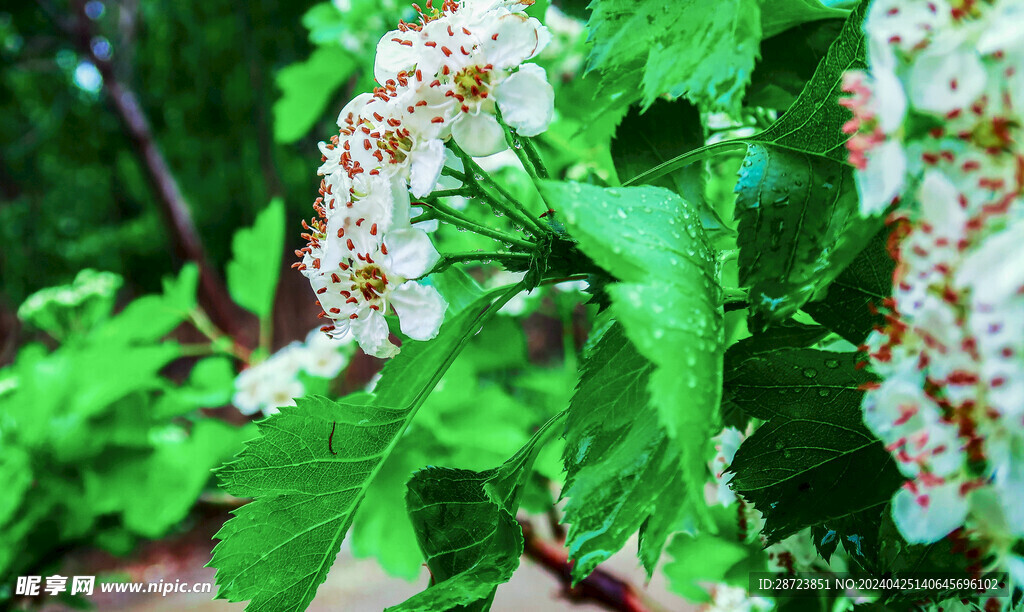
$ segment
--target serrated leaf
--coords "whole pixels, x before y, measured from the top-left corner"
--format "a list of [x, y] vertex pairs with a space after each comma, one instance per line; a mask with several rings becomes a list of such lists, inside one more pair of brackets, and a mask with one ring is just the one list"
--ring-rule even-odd
[[744, 102], [744, 106], [758, 106], [782, 111], [789, 108], [813, 76], [819, 64], [824, 58], [830, 46], [841, 32], [845, 19], [839, 18], [800, 24], [763, 40], [761, 46], [761, 57], [754, 69]]
[[730, 400], [754, 417], [768, 421], [741, 445], [729, 470], [736, 474], [729, 485], [762, 512], [766, 521], [763, 533], [771, 543], [805, 528], [887, 502], [903, 480], [885, 446], [864, 427], [860, 407], [864, 384], [874, 381], [873, 375], [856, 367], [857, 354], [828, 352], [811, 349], [784, 349], [771, 353], [760, 353], [733, 365], [725, 372], [725, 388]]
[[[718, 423], [723, 339], [721, 295], [715, 268], [715, 259], [695, 207], [665, 189], [648, 186], [613, 189], [562, 183], [546, 183], [541, 187], [549, 201], [560, 202], [572, 236], [577, 239], [581, 250], [620, 281], [606, 287], [612, 301], [611, 310], [638, 351], [655, 365], [648, 384], [651, 400], [665, 429], [679, 453], [684, 483], [704, 482], [704, 450]], [[704, 502], [698, 487], [687, 487], [685, 504], [690, 512], [702, 512]]]
[[736, 507], [715, 506], [710, 509], [716, 526], [716, 534], [703, 531], [695, 534], [681, 533], [674, 536], [665, 552], [673, 559], [664, 565], [663, 572], [669, 582], [670, 589], [692, 601], [705, 602], [711, 600], [703, 585], [710, 583], [723, 583], [746, 588], [750, 572], [766, 572], [766, 557], [758, 543], [745, 544], [746, 534], [740, 532]]
[[652, 573], [665, 541], [678, 516], [684, 492], [679, 473], [679, 452], [669, 441], [648, 398], [648, 380], [654, 367], [625, 337], [621, 325], [617, 323], [602, 334], [584, 363], [578, 388], [570, 404], [564, 437], [567, 441], [562, 459], [568, 476], [561, 496], [566, 499], [563, 521], [570, 525], [566, 541], [570, 558], [574, 560], [573, 579], [578, 581], [590, 574], [597, 565], [622, 548], [630, 537], [650, 519], [655, 519], [642, 547], [648, 572]]
[[606, 93], [620, 93], [626, 96], [624, 104], [642, 98], [645, 108], [661, 95], [667, 93], [675, 97], [684, 95], [703, 109], [730, 109], [737, 108], [754, 66], [761, 37], [760, 9], [756, 0], [722, 0], [710, 12], [705, 4], [692, 0], [669, 3], [637, 3], [631, 0], [595, 0], [589, 5], [592, 11], [588, 24], [592, 46], [588, 60], [588, 70], [602, 71], [602, 86]]
[[167, 307], [178, 313], [187, 313], [196, 308], [197, 292], [200, 274], [198, 265], [192, 261], [182, 265], [177, 277], [172, 278], [166, 277], [162, 279], [163, 297]]
[[[706, 136], [699, 109], [686, 100], [669, 101], [660, 99], [644, 111], [637, 107], [631, 107], [617, 128], [611, 144], [611, 153], [620, 181], [624, 183], [645, 172], [677, 156], [702, 146]], [[701, 163], [692, 165], [649, 183], [674, 191], [687, 201], [699, 208], [705, 230], [720, 230], [725, 227], [717, 214], [707, 203], [705, 197], [705, 186], [708, 178], [705, 166]]]
[[885, 300], [892, 294], [892, 282], [896, 263], [887, 250], [889, 228], [884, 228], [878, 232], [866, 246], [827, 288], [827, 292], [821, 300], [807, 303], [802, 309], [816, 320], [855, 345], [861, 344], [875, 327], [884, 323], [884, 315], [880, 314], [880, 308]]
[[852, 168], [825, 158], [758, 144], [750, 144], [742, 165], [736, 189], [737, 195], [735, 215], [738, 222], [739, 268], [741, 286], [749, 287], [751, 329], [762, 329], [769, 324], [790, 318], [840, 273], [877, 231], [880, 221], [860, 216]]
[[325, 578], [369, 483], [375, 478], [408, 423], [462, 347], [494, 310], [490, 308], [493, 294], [489, 294], [444, 324], [438, 337], [429, 342], [410, 342], [388, 363], [373, 395], [357, 394], [337, 403], [320, 397], [303, 398], [259, 424], [261, 436], [249, 443], [238, 459], [219, 470], [226, 491], [239, 497], [255, 497], [254, 501], [239, 509], [218, 533], [211, 566], [217, 567], [218, 596], [234, 601], [251, 600], [247, 610], [303, 610]]
[[275, 142], [290, 143], [302, 138], [322, 117], [331, 98], [340, 86], [348, 80], [359, 67], [359, 62], [347, 51], [337, 44], [328, 44], [316, 48], [306, 61], [291, 64], [280, 70], [275, 79], [283, 94], [273, 105], [274, 124], [273, 129]]
[[433, 586], [394, 607], [387, 612], [438, 612], [455, 609], [466, 610], [488, 610], [497, 586], [508, 581], [517, 567], [523, 551], [522, 532], [514, 516], [519, 506], [522, 486], [540, 449], [564, 417], [563, 413], [551, 419], [514, 455], [499, 467], [479, 472], [459, 469], [430, 467], [417, 472], [408, 483], [407, 503], [421, 549], [431, 570]]
[[842, 93], [840, 87], [843, 74], [849, 70], [864, 69], [866, 65], [866, 44], [862, 28], [862, 24], [868, 2], [861, 2], [847, 19], [839, 36], [831, 45], [827, 54], [793, 105], [776, 121], [763, 132], [745, 140], [749, 142], [774, 145], [807, 154], [825, 157], [837, 162], [845, 163], [847, 156], [845, 145], [850, 136], [843, 133], [841, 127], [852, 115], [848, 109], [837, 104]]
[[838, 104], [841, 93], [841, 79], [847, 70], [866, 68], [866, 45], [861, 27], [868, 2], [862, 2], [847, 18], [839, 35], [829, 47], [828, 51], [795, 101], [779, 119], [761, 133], [748, 137], [714, 143], [699, 150], [701, 155], [684, 154], [640, 176], [637, 181], [649, 182], [718, 151], [729, 150], [742, 143], [763, 145], [786, 149], [799, 153], [822, 157], [843, 164], [847, 158], [845, 145], [849, 135], [843, 133], [842, 126], [852, 116], [849, 110]]
[[232, 240], [232, 258], [227, 265], [227, 281], [229, 293], [234, 301], [262, 319], [268, 317], [271, 313], [279, 276], [284, 247], [285, 231], [285, 217], [284, 204], [282, 198], [275, 198], [257, 215], [254, 226], [237, 230]]

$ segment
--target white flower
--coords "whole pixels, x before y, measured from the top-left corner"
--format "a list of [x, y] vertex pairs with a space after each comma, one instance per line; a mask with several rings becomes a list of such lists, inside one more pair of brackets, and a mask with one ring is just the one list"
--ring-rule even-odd
[[862, 213], [866, 215], [875, 215], [884, 212], [903, 189], [906, 170], [906, 158], [902, 145], [897, 141], [887, 141], [882, 144], [866, 151], [866, 165], [855, 177], [860, 199]]
[[894, 495], [892, 505], [892, 517], [901, 534], [910, 544], [926, 544], [938, 541], [962, 525], [967, 515], [968, 505], [966, 498], [960, 493], [959, 483], [951, 482], [928, 486], [910, 481]]
[[972, 47], [964, 46], [953, 50], [937, 49], [926, 51], [915, 62], [911, 70], [909, 86], [911, 101], [916, 108], [944, 115], [954, 112], [958, 112], [970, 106], [984, 91], [986, 80], [986, 72], [976, 50]]
[[550, 39], [544, 27], [535, 19], [490, 3], [477, 3], [456, 12], [430, 21], [419, 30], [393, 31], [385, 35], [378, 46], [374, 75], [381, 82], [398, 74], [407, 74], [418, 96], [430, 96], [428, 107], [437, 123], [449, 128], [457, 143], [470, 155], [487, 156], [505, 148], [504, 135], [494, 116], [495, 108], [500, 109], [507, 123], [525, 136], [533, 136], [543, 131], [551, 121], [553, 110], [553, 92], [541, 67], [522, 64], [537, 54]]
[[774, 608], [774, 603], [766, 598], [749, 595], [745, 588], [722, 583], [714, 585], [712, 592], [712, 602], [702, 609], [706, 612], [765, 612]]
[[327, 317], [334, 323], [324, 328], [334, 336], [342, 336], [350, 331], [366, 354], [386, 358], [397, 354], [398, 350], [389, 340], [389, 330], [384, 316], [392, 306], [398, 315], [402, 332], [416, 340], [428, 340], [437, 335], [447, 304], [435, 288], [418, 284], [412, 280], [424, 275], [437, 263], [440, 257], [424, 231], [410, 227], [400, 227], [387, 233], [373, 249], [363, 253], [353, 251], [335, 235], [322, 235], [318, 246], [306, 254], [306, 274]]
[[429, 98], [400, 84], [408, 85], [408, 78], [403, 73], [392, 89], [359, 95], [343, 109], [338, 118], [339, 134], [336, 142], [320, 144], [324, 161], [318, 172], [322, 174], [330, 174], [341, 168], [349, 177], [378, 175], [397, 176], [410, 181], [413, 193], [418, 197], [426, 195], [433, 189], [445, 160], [443, 143], [439, 139], [445, 127], [444, 118], [437, 106], [451, 106], [446, 99], [438, 98], [432, 105], [427, 102]]
[[243, 370], [235, 379], [235, 393], [231, 402], [242, 414], [251, 415], [261, 411], [265, 414], [272, 414], [278, 408], [294, 404], [294, 398], [301, 397], [305, 392], [304, 386], [297, 378], [297, 372], [294, 347], [290, 347], [279, 357], [281, 351], [265, 361]]
[[880, 42], [893, 45], [905, 52], [911, 51], [925, 44], [935, 30], [945, 28], [950, 20], [950, 8], [944, 0], [923, 1], [919, 0], [876, 0], [870, 4], [865, 29], [870, 37]]
[[321, 378], [333, 378], [349, 363], [349, 357], [346, 350], [351, 344], [350, 337], [340, 339], [329, 336], [316, 328], [307, 335], [302, 358], [302, 369], [309, 374]]
[[731, 464], [738, 449], [745, 438], [744, 434], [734, 427], [725, 427], [718, 435], [714, 437], [716, 454], [711, 464], [711, 470], [715, 478], [717, 502], [726, 508], [736, 501], [736, 495], [728, 485], [734, 477], [733, 473], [726, 471]]

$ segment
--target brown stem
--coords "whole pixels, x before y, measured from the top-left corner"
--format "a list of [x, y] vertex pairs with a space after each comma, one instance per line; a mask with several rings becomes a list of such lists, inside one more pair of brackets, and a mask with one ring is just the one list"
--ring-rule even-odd
[[208, 260], [189, 208], [167, 163], [156, 142], [146, 116], [134, 92], [119, 77], [112, 63], [94, 55], [91, 42], [93, 35], [89, 18], [85, 13], [85, 0], [72, 0], [73, 19], [66, 21], [44, 0], [36, 1], [55, 24], [96, 67], [103, 78], [103, 88], [112, 107], [118, 117], [151, 186], [162, 217], [169, 230], [176, 255], [182, 259], [196, 262], [201, 270], [199, 293], [200, 299], [215, 324], [237, 341], [240, 331], [238, 312], [230, 298], [225, 285]]
[[633, 585], [599, 568], [594, 570], [589, 576], [573, 586], [572, 581], [572, 562], [568, 560], [568, 555], [562, 546], [540, 539], [529, 521], [519, 520], [524, 536], [525, 555], [554, 575], [562, 584], [566, 598], [575, 602], [589, 602], [598, 604], [609, 610], [621, 612], [652, 612], [650, 608]]

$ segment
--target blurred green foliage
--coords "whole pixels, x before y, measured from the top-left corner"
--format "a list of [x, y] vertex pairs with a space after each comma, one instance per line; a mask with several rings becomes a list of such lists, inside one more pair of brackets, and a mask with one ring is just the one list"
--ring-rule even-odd
[[187, 347], [161, 339], [195, 308], [196, 268], [188, 265], [177, 278], [166, 281], [164, 293], [138, 299], [117, 315], [112, 317], [113, 290], [121, 281], [116, 275], [84, 270], [72, 286], [50, 288], [33, 295], [21, 309], [30, 323], [43, 325], [63, 342], [51, 352], [42, 343], [23, 346], [14, 364], [0, 370], [0, 481], [6, 484], [0, 507], [0, 578], [48, 568], [71, 546], [90, 544], [126, 553], [138, 537], [161, 537], [184, 518], [210, 480], [210, 470], [234, 454], [253, 433], [200, 415], [198, 408], [222, 406], [230, 400], [235, 372], [227, 357], [212, 355], [199, 360], [183, 383], [170, 381], [163, 373], [166, 366], [184, 355]]
[[[160, 277], [176, 268], [154, 197], [121, 126], [74, 47], [35, 2], [6, 3], [0, 13], [0, 211], [0, 276], [3, 280], [1, 299], [12, 307], [43, 286], [70, 281], [80, 268], [91, 267], [122, 272], [131, 286], [150, 291], [158, 289]], [[249, 223], [275, 190], [289, 204], [289, 219], [298, 219], [315, 193], [316, 183], [310, 180], [310, 157], [315, 162], [315, 136], [288, 146], [273, 143], [270, 111], [276, 97], [274, 76], [280, 68], [309, 55], [310, 46], [300, 18], [312, 3], [262, 0], [243, 3], [215, 0], [174, 2], [161, 1], [107, 3], [93, 24], [109, 51], [120, 79], [137, 94], [157, 140], [189, 203], [210, 256], [222, 266], [230, 254], [230, 235], [235, 227]], [[71, 14], [66, 2], [54, 2], [53, 11], [62, 17]], [[327, 125], [333, 123], [330, 113], [323, 116]]]

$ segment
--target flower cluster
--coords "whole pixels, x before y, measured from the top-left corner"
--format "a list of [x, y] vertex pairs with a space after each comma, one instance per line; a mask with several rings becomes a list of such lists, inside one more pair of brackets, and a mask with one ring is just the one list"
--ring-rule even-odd
[[47, 331], [56, 338], [65, 338], [70, 331], [88, 329], [108, 315], [112, 309], [117, 291], [123, 285], [123, 278], [115, 273], [83, 268], [76, 276], [73, 282], [69, 284], [45, 288], [30, 295], [20, 306], [17, 312], [17, 317], [25, 323]]
[[300, 378], [301, 372], [315, 378], [332, 379], [348, 364], [353, 348], [350, 342], [334, 339], [315, 329], [308, 334], [305, 342], [293, 342], [276, 352], [267, 359], [242, 371], [235, 379], [235, 392], [232, 402], [239, 411], [246, 415], [251, 415], [261, 411], [266, 415], [277, 412], [280, 407], [295, 405], [294, 398], [302, 397], [306, 392], [305, 386]]
[[392, 309], [398, 314], [401, 331], [414, 340], [428, 340], [437, 334], [447, 305], [435, 288], [414, 282], [433, 268], [440, 258], [425, 230], [410, 223], [410, 193], [420, 199], [435, 189], [446, 158], [445, 140], [453, 139], [464, 152], [475, 157], [493, 154], [506, 148], [505, 132], [496, 115], [522, 136], [533, 136], [545, 130], [553, 114], [553, 91], [542, 68], [525, 62], [540, 52], [549, 38], [545, 27], [522, 11], [530, 3], [505, 0], [445, 0], [438, 6], [428, 0], [416, 23], [400, 22], [398, 28], [384, 35], [377, 46], [374, 75], [379, 87], [352, 100], [338, 117], [339, 134], [319, 145], [322, 155], [320, 194], [314, 204], [317, 216], [305, 226], [308, 246], [296, 253], [302, 261], [294, 265], [309, 278], [325, 317], [332, 321], [321, 329], [335, 337], [351, 332], [366, 353], [387, 359], [399, 351], [390, 341], [386, 316]]
[[914, 543], [934, 542], [957, 530], [1024, 581], [1024, 560], [1010, 551], [1024, 533], [1024, 374], [1024, 164], [1021, 127], [1024, 123], [1024, 0], [874, 0], [866, 20], [870, 74], [849, 73], [843, 87], [853, 95], [843, 101], [855, 116], [848, 124], [850, 160], [856, 167], [863, 213], [890, 212], [890, 250], [897, 263], [893, 296], [885, 304], [886, 324], [870, 336], [864, 348], [881, 382], [866, 393], [863, 408], [866, 425], [886, 443], [908, 481], [893, 498], [893, 518], [905, 539]]

